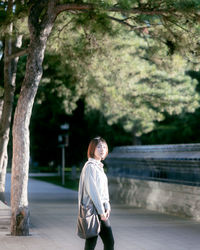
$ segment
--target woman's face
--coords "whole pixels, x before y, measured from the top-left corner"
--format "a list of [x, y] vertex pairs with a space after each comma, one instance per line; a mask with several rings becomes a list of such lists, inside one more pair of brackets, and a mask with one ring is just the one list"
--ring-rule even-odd
[[95, 159], [100, 160], [105, 159], [107, 152], [108, 151], [107, 144], [103, 142], [99, 142], [96, 147], [94, 153]]

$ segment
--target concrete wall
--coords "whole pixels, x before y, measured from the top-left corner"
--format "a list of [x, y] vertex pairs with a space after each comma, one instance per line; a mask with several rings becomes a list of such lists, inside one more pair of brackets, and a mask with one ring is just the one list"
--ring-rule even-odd
[[176, 215], [192, 217], [196, 220], [200, 221], [200, 187], [191, 186], [176, 184], [153, 181], [137, 180], [132, 178], [114, 177], [109, 177], [109, 183], [110, 199], [115, 202], [130, 205], [136, 207], [140, 207], [152, 210]]

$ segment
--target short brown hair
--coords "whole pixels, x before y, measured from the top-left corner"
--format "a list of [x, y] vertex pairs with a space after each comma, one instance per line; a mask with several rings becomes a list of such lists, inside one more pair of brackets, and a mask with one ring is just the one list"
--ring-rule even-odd
[[88, 158], [94, 158], [94, 154], [96, 147], [97, 146], [99, 142], [105, 143], [107, 146], [107, 152], [106, 157], [108, 153], [108, 146], [106, 142], [103, 138], [99, 137], [96, 137], [92, 139], [89, 144], [87, 154]]

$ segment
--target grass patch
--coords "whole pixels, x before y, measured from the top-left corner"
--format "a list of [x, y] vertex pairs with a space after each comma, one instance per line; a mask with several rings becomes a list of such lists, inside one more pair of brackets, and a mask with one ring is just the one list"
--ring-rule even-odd
[[74, 190], [78, 191], [79, 180], [75, 179], [77, 180], [68, 179], [70, 178], [65, 177], [65, 185], [62, 185], [62, 177], [58, 176], [43, 176], [39, 177], [32, 177], [32, 178], [43, 181], [47, 182], [60, 186]]

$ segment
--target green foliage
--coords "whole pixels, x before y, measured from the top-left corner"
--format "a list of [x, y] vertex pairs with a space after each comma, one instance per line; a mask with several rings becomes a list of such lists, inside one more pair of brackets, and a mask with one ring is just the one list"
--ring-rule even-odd
[[196, 10], [200, 8], [200, 2], [197, 0], [181, 0], [177, 1], [174, 1], [174, 6], [178, 9], [185, 11], [189, 11], [192, 10], [192, 11]]
[[94, 108], [102, 111], [107, 118], [109, 124], [120, 122], [128, 131], [134, 130], [137, 136], [150, 131], [154, 128], [154, 121], [162, 121], [165, 117], [164, 112], [171, 114], [179, 114], [182, 112], [193, 112], [199, 105], [199, 96], [195, 90], [197, 82], [184, 74], [184, 68], [186, 63], [179, 55], [174, 55], [171, 59], [171, 65], [163, 70], [160, 65], [160, 69], [150, 62], [145, 55], [145, 51], [148, 51], [148, 47], [144, 40], [137, 37], [131, 40], [129, 34], [124, 34], [116, 38], [103, 40], [104, 47], [110, 49], [102, 53], [97, 55], [92, 58], [92, 62], [90, 66], [89, 71], [86, 77], [89, 85], [88, 93], [86, 98], [89, 111]]
[[[142, 136], [142, 143], [145, 144], [163, 144], [186, 143], [199, 143], [200, 139], [199, 121], [200, 119], [200, 108], [196, 109], [194, 113], [183, 113], [180, 115], [174, 115], [170, 116], [167, 114], [165, 114], [165, 120], [161, 122], [156, 122], [155, 124], [155, 128], [152, 132]], [[198, 80], [197, 90], [199, 93], [200, 87], [200, 72], [198, 71], [190, 71], [186, 73], [191, 76], [194, 79]]]
[[47, 101], [51, 101], [52, 107], [55, 106], [53, 113], [60, 111], [69, 114], [76, 108], [76, 103], [80, 96], [77, 90], [76, 92], [77, 87], [75, 83], [78, 81], [76, 77], [76, 73], [70, 65], [65, 61], [60, 61], [59, 55], [48, 55], [47, 53], [44, 63], [44, 71], [43, 78], [40, 85], [37, 97], [37, 103], [40, 104]]
[[138, 2], [137, 0], [118, 0], [117, 3], [117, 5], [123, 9], [124, 10], [129, 10], [131, 8], [135, 7]]
[[[134, 130], [134, 133], [139, 136], [150, 131], [154, 128], [154, 122], [164, 120], [166, 111], [169, 114], [179, 114], [183, 112], [193, 112], [199, 105], [199, 97], [195, 90], [197, 83], [184, 73], [188, 67], [188, 63], [178, 52], [177, 46], [173, 49], [169, 48], [169, 44], [152, 39], [151, 36], [140, 37], [131, 32], [120, 30], [119, 25], [113, 25], [113, 29], [120, 31], [118, 36], [111, 37], [104, 33], [102, 37], [101, 29], [96, 32], [92, 32], [97, 22], [89, 23], [92, 19], [96, 20], [97, 16], [93, 13], [83, 14], [76, 18], [72, 15], [66, 15], [64, 12], [58, 19], [50, 40], [48, 45], [49, 51], [60, 54], [60, 65], [56, 68], [63, 76], [66, 71], [66, 64], [68, 70], [73, 73], [71, 85], [60, 84], [63, 80], [58, 81], [60, 85], [57, 88], [55, 79], [53, 80], [56, 96], [62, 97], [61, 103], [64, 104], [65, 110], [69, 114], [76, 106], [77, 99], [84, 97], [86, 101], [88, 113], [95, 109], [103, 113], [107, 120], [108, 124], [120, 123], [128, 131]], [[157, 29], [157, 36], [165, 30], [163, 27], [157, 27], [154, 31]], [[170, 41], [172, 37], [165, 35], [165, 39]], [[150, 20], [156, 23], [158, 18], [155, 17]]]
[[28, 14], [28, 9], [29, 5], [28, 5], [25, 0], [23, 5], [21, 2], [22, 1], [15, 1], [14, 5], [13, 6], [12, 12], [8, 12], [7, 7], [7, 1], [0, 1], [0, 25], [1, 37], [3, 36], [7, 26], [8, 25], [11, 23], [21, 22], [21, 25], [23, 25], [24, 18], [27, 18]]
[[4, 97], [3, 96], [4, 90], [1, 86], [0, 88], [0, 98]]

